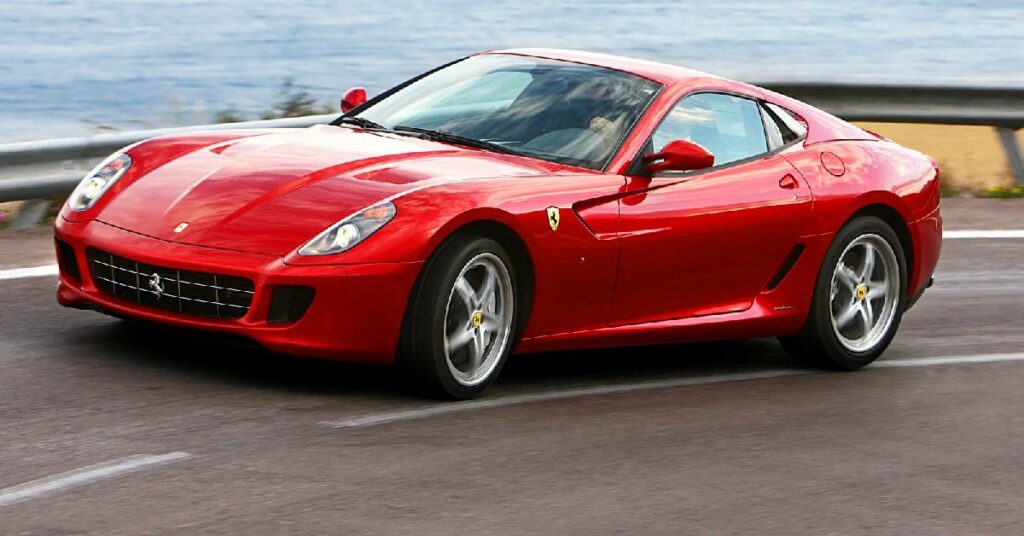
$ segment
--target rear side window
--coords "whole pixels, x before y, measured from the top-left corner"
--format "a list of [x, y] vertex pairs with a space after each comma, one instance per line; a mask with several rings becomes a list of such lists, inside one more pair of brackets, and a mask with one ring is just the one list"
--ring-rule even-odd
[[783, 128], [778, 120], [776, 120], [766, 108], [762, 107], [761, 110], [764, 127], [767, 137], [769, 148], [773, 151], [778, 149], [786, 145], [785, 137], [783, 133]]
[[[805, 137], [807, 133], [806, 127], [802, 120], [798, 120], [796, 114], [786, 109], [772, 103], [764, 103], [764, 107], [768, 110], [768, 115], [772, 117], [776, 126], [780, 131], [784, 144], [787, 144]], [[766, 119], [766, 128], [768, 128], [768, 123]]]
[[755, 101], [737, 96], [718, 93], [699, 93], [683, 98], [669, 113], [654, 134], [652, 142], [654, 151], [660, 151], [668, 142], [678, 139], [685, 139], [699, 144], [709, 150], [715, 157], [715, 167], [756, 156], [768, 152], [768, 144], [759, 106]]

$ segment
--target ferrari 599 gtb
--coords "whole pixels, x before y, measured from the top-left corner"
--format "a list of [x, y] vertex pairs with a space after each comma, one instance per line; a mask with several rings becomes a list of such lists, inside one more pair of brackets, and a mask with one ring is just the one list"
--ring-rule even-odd
[[86, 176], [64, 206], [56, 225], [60, 304], [151, 323], [241, 337], [274, 351], [311, 357], [379, 363], [395, 362], [436, 395], [458, 398], [476, 397], [494, 381], [510, 353], [777, 335], [788, 351], [805, 360], [842, 369], [862, 368], [881, 355], [895, 335], [903, 314], [929, 285], [941, 244], [938, 169], [931, 159], [781, 94], [688, 69], [607, 55], [551, 50], [509, 50], [472, 55], [423, 74], [369, 100], [359, 87], [346, 93], [337, 120], [310, 128], [195, 132], [148, 139], [113, 154]]

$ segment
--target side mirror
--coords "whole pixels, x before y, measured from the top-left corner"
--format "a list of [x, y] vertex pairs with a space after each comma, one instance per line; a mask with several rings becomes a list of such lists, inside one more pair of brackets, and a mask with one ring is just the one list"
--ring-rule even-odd
[[340, 105], [341, 111], [345, 113], [365, 103], [367, 99], [367, 94], [365, 89], [361, 87], [354, 87], [345, 92], [341, 100]]
[[650, 153], [643, 156], [643, 160], [648, 163], [645, 168], [647, 172], [653, 175], [659, 173], [667, 171], [690, 171], [708, 168], [714, 166], [714, 155], [699, 144], [686, 140], [672, 140], [665, 145], [659, 153]]

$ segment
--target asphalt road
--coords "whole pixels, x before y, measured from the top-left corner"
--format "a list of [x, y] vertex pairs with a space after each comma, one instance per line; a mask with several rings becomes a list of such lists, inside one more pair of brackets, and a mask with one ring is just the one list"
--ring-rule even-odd
[[[696, 533], [823, 534], [1024, 534], [1024, 239], [959, 239], [946, 241], [936, 285], [906, 317], [899, 336], [880, 363], [856, 373], [828, 373], [796, 368], [772, 339], [515, 357], [484, 401], [447, 405], [411, 397], [396, 386], [386, 369], [301, 360], [170, 335], [92, 313], [62, 309], [54, 304], [52, 276], [0, 281], [0, 515], [0, 534], [469, 534], [692, 534]], [[980, 205], [948, 220], [951, 228], [1024, 228], [1024, 204]]]

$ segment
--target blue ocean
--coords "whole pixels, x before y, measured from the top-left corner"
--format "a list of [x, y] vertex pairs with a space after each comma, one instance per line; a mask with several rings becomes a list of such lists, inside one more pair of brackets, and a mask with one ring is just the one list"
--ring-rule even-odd
[[255, 118], [274, 101], [286, 80], [326, 104], [335, 102], [345, 87], [363, 84], [372, 94], [441, 63], [478, 50], [517, 47], [559, 47], [606, 52], [680, 64], [748, 81], [791, 80], [831, 80], [1024, 85], [1024, 1], [861, 1], [857, 2], [708, 0], [699, 2], [647, 0], [526, 2], [509, 0], [338, 1], [160, 0], [121, 1], [37, 0], [25, 2], [0, 1], [0, 142], [82, 135], [112, 129], [133, 129], [207, 122], [224, 109]]

